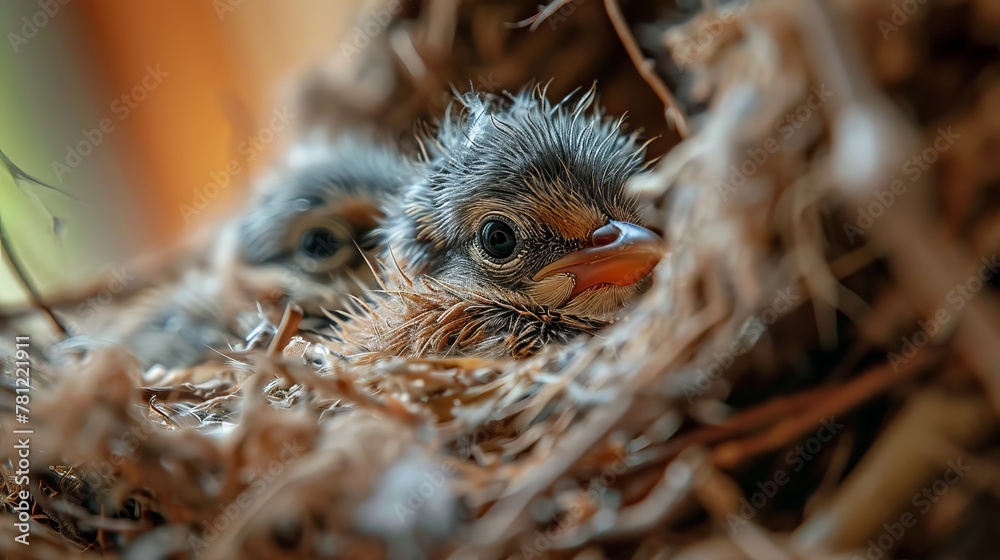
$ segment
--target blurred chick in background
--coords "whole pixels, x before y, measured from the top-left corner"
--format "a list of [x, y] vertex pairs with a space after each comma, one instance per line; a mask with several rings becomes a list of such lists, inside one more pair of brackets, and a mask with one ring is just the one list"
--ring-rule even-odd
[[293, 148], [284, 167], [274, 170], [262, 183], [255, 201], [245, 214], [224, 225], [200, 264], [194, 258], [175, 281], [164, 281], [101, 311], [101, 319], [87, 324], [90, 328], [60, 345], [64, 349], [86, 348], [102, 341], [123, 344], [146, 366], [185, 367], [199, 364], [241, 343], [261, 321], [261, 314], [275, 324], [285, 304], [294, 300], [307, 312], [302, 329], [316, 328], [327, 322], [323, 310], [338, 310], [347, 295], [360, 295], [375, 282], [361, 251], [373, 249], [371, 232], [380, 218], [384, 201], [413, 179], [414, 168], [402, 155], [384, 146], [352, 137], [332, 143], [312, 142]]
[[382, 218], [383, 206], [407, 184], [415, 180], [416, 168], [399, 153], [382, 146], [349, 138], [332, 145], [314, 144], [299, 146], [290, 153], [288, 168], [277, 171], [264, 185], [261, 195], [250, 211], [223, 235], [217, 260], [229, 269], [223, 274], [232, 288], [280, 305], [293, 301], [302, 306], [308, 317], [322, 316], [322, 310], [337, 307], [345, 294], [360, 295], [359, 288], [373, 286], [371, 270], [361, 252], [374, 250], [377, 242], [370, 234]]
[[622, 121], [610, 120], [592, 109], [594, 89], [577, 98], [551, 104], [540, 87], [532, 91], [505, 97], [472, 93], [461, 96], [436, 133], [423, 141], [427, 159], [419, 181], [404, 189], [387, 212], [383, 231], [388, 249], [380, 258], [390, 272], [386, 283], [397, 287], [403, 299], [379, 298], [364, 320], [346, 320], [334, 337], [348, 346], [334, 351], [345, 356], [414, 355], [529, 356], [551, 342], [567, 342], [582, 333], [591, 333], [611, 322], [664, 255], [664, 243], [656, 234], [637, 224], [639, 214], [636, 199], [625, 192], [626, 181], [643, 169], [644, 147], [620, 131]]

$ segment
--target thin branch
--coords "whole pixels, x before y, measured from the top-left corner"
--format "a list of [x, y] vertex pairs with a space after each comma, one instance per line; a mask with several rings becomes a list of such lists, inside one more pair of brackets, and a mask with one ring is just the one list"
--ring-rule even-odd
[[605, 5], [608, 16], [629, 57], [640, 74], [665, 106], [665, 118], [673, 124], [681, 139], [686, 139], [690, 133], [690, 126], [686, 113], [663, 81], [655, 72], [653, 61], [645, 57], [634, 36], [631, 32], [618, 4], [617, 0], [605, 0]]
[[44, 304], [40, 295], [31, 281], [23, 264], [12, 249], [12, 245], [0, 222], [0, 246], [3, 252], [11, 266], [15, 277], [28, 295], [31, 305], [43, 313], [51, 323], [55, 331], [65, 338], [69, 336], [68, 330], [56, 316], [49, 307]]

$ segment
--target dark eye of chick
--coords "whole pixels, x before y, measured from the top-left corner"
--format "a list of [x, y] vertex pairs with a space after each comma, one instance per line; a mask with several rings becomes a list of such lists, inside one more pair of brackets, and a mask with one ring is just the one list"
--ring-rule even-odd
[[489, 255], [497, 259], [507, 259], [515, 252], [517, 245], [517, 240], [513, 228], [508, 224], [499, 220], [489, 220], [483, 224], [480, 230], [480, 241], [483, 248]]
[[334, 233], [328, 228], [319, 227], [307, 230], [301, 236], [299, 242], [299, 249], [301, 253], [310, 258], [317, 260], [324, 260], [333, 256], [340, 248], [341, 244]]

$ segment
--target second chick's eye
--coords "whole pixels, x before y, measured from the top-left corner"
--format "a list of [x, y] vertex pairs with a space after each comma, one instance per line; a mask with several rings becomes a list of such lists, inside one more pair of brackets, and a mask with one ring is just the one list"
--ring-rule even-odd
[[328, 273], [348, 264], [356, 254], [351, 240], [359, 239], [349, 223], [337, 216], [310, 214], [298, 219], [289, 232], [285, 247], [292, 252], [293, 260], [308, 273]]
[[492, 257], [501, 260], [511, 257], [514, 253], [518, 245], [514, 230], [508, 223], [500, 220], [488, 220], [481, 226], [480, 233], [480, 242], [485, 252]]
[[317, 260], [325, 260], [336, 254], [341, 245], [334, 232], [327, 228], [319, 227], [305, 231], [300, 238], [299, 243], [299, 249], [304, 255]]

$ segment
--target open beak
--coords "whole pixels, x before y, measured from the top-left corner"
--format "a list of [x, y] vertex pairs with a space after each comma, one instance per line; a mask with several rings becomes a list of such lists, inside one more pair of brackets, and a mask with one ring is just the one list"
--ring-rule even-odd
[[575, 285], [569, 300], [591, 287], [606, 284], [629, 286], [639, 282], [651, 272], [664, 255], [666, 249], [664, 241], [657, 235], [648, 229], [629, 223], [612, 221], [593, 232], [591, 246], [568, 254], [545, 267], [532, 278], [536, 281], [559, 273], [569, 273], [575, 277]]

